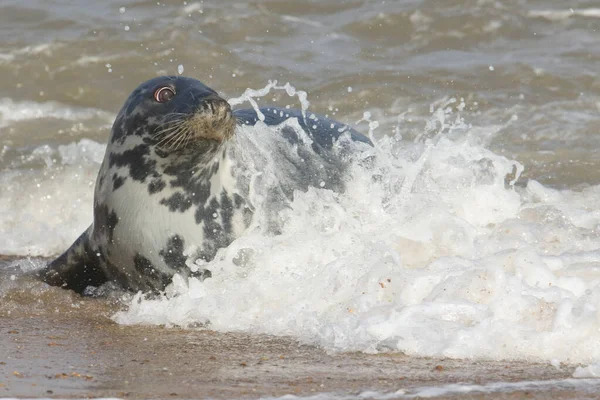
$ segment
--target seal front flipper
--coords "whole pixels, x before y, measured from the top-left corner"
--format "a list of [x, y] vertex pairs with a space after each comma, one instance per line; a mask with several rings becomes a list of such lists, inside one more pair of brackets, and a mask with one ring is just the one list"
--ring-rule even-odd
[[42, 280], [50, 285], [57, 286], [73, 290], [78, 293], [82, 293], [88, 285], [98, 287], [108, 280], [105, 274], [100, 267], [97, 256], [93, 252], [89, 240], [92, 230], [91, 226], [72, 244], [70, 248], [40, 271], [39, 275]]

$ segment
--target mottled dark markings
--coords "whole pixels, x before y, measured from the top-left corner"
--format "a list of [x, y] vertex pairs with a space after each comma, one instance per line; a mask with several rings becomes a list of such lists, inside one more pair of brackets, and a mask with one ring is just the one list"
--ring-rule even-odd
[[118, 222], [118, 216], [114, 210], [109, 210], [108, 206], [104, 204], [95, 204], [94, 209], [94, 231], [98, 234], [107, 237], [109, 243], [113, 243], [114, 230]]
[[164, 249], [159, 251], [159, 254], [162, 258], [167, 266], [168, 266], [174, 270], [179, 271], [186, 267], [185, 263], [187, 258], [184, 254], [184, 247], [185, 243], [183, 238], [178, 235], [173, 235], [168, 239], [167, 245]]
[[243, 198], [243, 197], [236, 193], [233, 196], [235, 208], [239, 208], [245, 205], [245, 201]]
[[220, 205], [217, 199], [214, 197], [204, 209], [205, 213], [202, 217], [203, 217], [205, 236], [207, 238], [212, 238], [212, 240], [215, 240], [225, 232], [222, 226], [214, 216], [218, 214], [221, 210]]
[[135, 93], [136, 92], [132, 93], [132, 101], [130, 101], [126, 109], [126, 112], [129, 117], [131, 117], [131, 115], [135, 110], [137, 106], [138, 108], [139, 102], [135, 98], [139, 92]]
[[77, 239], [69, 249], [49, 264], [47, 268], [40, 271], [39, 274], [40, 278], [49, 284], [66, 288], [81, 292], [88, 286], [99, 286], [108, 281], [97, 259], [91, 256], [94, 252], [89, 243], [88, 230]]
[[114, 143], [122, 145], [129, 136], [137, 136], [146, 137], [154, 132], [157, 128], [159, 124], [154, 124], [148, 123], [148, 115], [142, 112], [130, 115], [133, 111], [138, 106], [135, 101], [129, 104], [128, 108], [127, 115], [122, 114], [118, 117], [113, 126], [113, 134], [111, 137], [111, 143]]
[[113, 186], [113, 191], [114, 191], [120, 188], [124, 183], [126, 179], [126, 177], [121, 176], [116, 173], [114, 173], [112, 178]]
[[148, 190], [150, 194], [153, 194], [161, 192], [166, 186], [166, 184], [164, 180], [160, 178], [155, 178], [154, 177], [148, 186]]
[[299, 141], [298, 135], [294, 129], [288, 126], [284, 127], [281, 131], [282, 135], [290, 144], [294, 145], [298, 143]]
[[221, 224], [224, 232], [231, 235], [233, 232], [232, 221], [234, 214], [234, 205], [232, 200], [224, 189], [221, 194], [220, 201], [220, 208], [219, 213], [221, 217]]
[[134, 257], [133, 262], [134, 260], [134, 267], [139, 273], [155, 277], [156, 272], [154, 266], [150, 260], [143, 256], [138, 253]]
[[172, 276], [166, 274], [159, 271], [152, 263], [149, 259], [140, 254], [136, 254], [133, 259], [134, 267], [137, 272], [141, 275], [140, 279], [142, 282], [146, 281], [149, 288], [157, 288], [161, 290], [163, 289], [171, 282]]
[[[218, 172], [219, 162], [213, 162], [207, 165], [205, 159], [208, 157], [206, 153], [199, 152], [196, 154], [192, 154], [185, 157], [181, 157], [175, 160], [163, 169], [164, 174], [172, 178], [169, 182], [170, 187], [178, 190], [166, 199], [161, 200], [161, 204], [166, 205], [170, 211], [186, 212], [192, 205], [200, 206], [204, 205], [208, 200], [211, 194], [210, 189], [210, 179], [214, 174]], [[217, 149], [216, 144], [211, 149], [209, 155], [214, 153]]]
[[232, 223], [234, 212], [233, 206], [234, 202], [228, 195], [226, 191], [222, 191], [220, 196], [216, 196], [207, 204], [198, 207], [195, 214], [195, 219], [198, 224], [203, 224], [204, 235], [205, 239], [200, 254], [200, 258], [209, 261], [213, 259], [219, 249], [228, 246], [235, 238]]
[[133, 180], [144, 182], [147, 177], [152, 174], [157, 176], [156, 167], [157, 161], [149, 157], [150, 149], [148, 145], [144, 144], [140, 144], [132, 149], [127, 150], [122, 153], [110, 153], [109, 158], [109, 166], [128, 167], [129, 171], [129, 174]]
[[107, 280], [109, 280], [118, 283], [121, 287], [132, 290], [139, 290], [144, 288], [139, 287], [137, 282], [131, 279], [131, 277], [111, 262], [110, 261], [107, 256], [107, 252], [100, 248], [96, 250], [96, 254], [100, 254], [99, 259], [99, 265], [101, 265], [105, 273]]
[[[314, 150], [319, 154], [321, 149], [331, 150], [334, 143], [342, 134], [349, 134], [352, 141], [357, 142], [361, 142], [372, 145], [371, 141], [368, 138], [357, 131], [347, 126], [320, 115], [308, 112], [305, 119], [300, 110], [270, 107], [259, 109], [265, 116], [264, 123], [270, 126], [278, 125], [291, 118], [296, 118], [300, 126], [309, 136], [313, 141]], [[255, 109], [240, 109], [233, 112], [239, 123], [243, 123], [249, 125], [255, 125], [258, 120]], [[294, 144], [298, 139], [296, 135], [286, 130], [291, 128], [285, 127], [282, 131], [284, 137]], [[309, 117], [314, 114], [314, 118]]]
[[245, 227], [249, 226], [251, 222], [253, 215], [253, 211], [248, 207], [247, 206], [246, 202], [243, 197], [236, 193], [233, 196], [235, 209], [237, 210], [241, 209], [243, 214], [243, 222]]
[[152, 135], [158, 125], [148, 123], [147, 116], [145, 113], [141, 113], [128, 117], [125, 123], [124, 128], [128, 135], [143, 136], [148, 135]]
[[[295, 118], [304, 132], [308, 135], [312, 142], [310, 146], [302, 145], [299, 135], [293, 127], [286, 126], [281, 129], [281, 134], [285, 141], [281, 143], [278, 152], [287, 163], [290, 170], [296, 171], [295, 175], [290, 177], [292, 184], [281, 188], [289, 200], [294, 190], [298, 189], [307, 190], [308, 186], [321, 187], [323, 181], [327, 188], [339, 191], [344, 191], [344, 179], [347, 163], [342, 155], [333, 151], [334, 145], [342, 135], [347, 135], [352, 142], [361, 142], [372, 146], [371, 141], [365, 136], [350, 127], [320, 115], [308, 112], [305, 118], [299, 110], [269, 107], [259, 109], [265, 115], [264, 124], [272, 126], [276, 126], [291, 118]], [[239, 123], [254, 125], [258, 121], [256, 112], [253, 108], [233, 111]], [[290, 154], [290, 149], [285, 142], [294, 146], [295, 154]]]
[[170, 152], [163, 150], [159, 148], [155, 148], [154, 151], [157, 156], [164, 159], [170, 156], [171, 154]]
[[212, 273], [210, 270], [206, 269], [201, 269], [199, 270], [190, 272], [190, 276], [198, 279], [202, 281], [204, 280], [212, 277]]
[[173, 212], [177, 211], [180, 212], [184, 212], [188, 210], [192, 205], [191, 200], [185, 196], [180, 192], [176, 192], [171, 196], [167, 199], [161, 199], [160, 204], [168, 206], [169, 211]]
[[124, 128], [123, 123], [124, 116], [121, 112], [115, 120], [115, 121], [113, 125], [111, 139], [111, 143], [115, 143], [118, 142], [122, 144], [126, 136], [126, 131], [122, 128]]

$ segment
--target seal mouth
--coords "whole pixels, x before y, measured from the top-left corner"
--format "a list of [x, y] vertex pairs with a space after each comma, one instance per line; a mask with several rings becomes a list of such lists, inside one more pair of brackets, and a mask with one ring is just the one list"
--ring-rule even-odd
[[205, 140], [220, 142], [226, 141], [234, 135], [236, 124], [236, 120], [233, 115], [228, 101], [216, 96], [207, 98], [199, 104], [197, 108], [191, 113], [173, 113], [166, 116], [169, 120], [165, 123], [159, 126], [153, 138], [160, 149], [172, 151], [187, 148], [190, 144]]

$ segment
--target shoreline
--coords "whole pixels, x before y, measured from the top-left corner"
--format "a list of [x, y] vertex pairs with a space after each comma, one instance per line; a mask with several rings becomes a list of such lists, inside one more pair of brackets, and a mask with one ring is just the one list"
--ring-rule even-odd
[[[72, 292], [48, 286], [30, 277], [21, 276], [14, 282], [5, 282], [0, 305], [0, 365], [0, 397], [37, 398], [82, 398], [113, 397], [138, 399], [163, 398], [187, 398], [237, 399], [278, 398], [288, 395], [344, 400], [372, 398], [377, 399], [411, 398], [466, 399], [547, 399], [551, 392], [552, 398], [575, 399], [593, 399], [600, 390], [600, 379], [572, 379], [573, 372], [577, 365], [560, 365], [560, 370], [547, 363], [512, 361], [495, 361], [416, 357], [395, 353], [368, 354], [364, 353], [329, 353], [315, 346], [299, 344], [294, 338], [186, 329], [143, 325], [120, 325], [109, 318], [123, 305], [114, 299], [81, 297]], [[10, 260], [0, 257], [0, 277], [5, 277]]]
[[[413, 397], [458, 398], [546, 398], [551, 391], [553, 398], [591, 398], [600, 386], [599, 380], [571, 380], [574, 366], [564, 366], [559, 370], [548, 364], [499, 361], [484, 361], [420, 358], [397, 354], [329, 353], [313, 346], [301, 345], [291, 338], [148, 326], [120, 326], [103, 316], [73, 317], [67, 313], [59, 312], [57, 317], [40, 316], [20, 317], [0, 316], [0, 348], [8, 350], [0, 361], [0, 397], [111, 397], [143, 399], [148, 398], [208, 398], [221, 399], [279, 397], [289, 394], [302, 397], [313, 396], [320, 393], [332, 398], [346, 396], [353, 398], [394, 398]], [[503, 389], [499, 382], [507, 383]], [[574, 386], [572, 382], [583, 382]]]

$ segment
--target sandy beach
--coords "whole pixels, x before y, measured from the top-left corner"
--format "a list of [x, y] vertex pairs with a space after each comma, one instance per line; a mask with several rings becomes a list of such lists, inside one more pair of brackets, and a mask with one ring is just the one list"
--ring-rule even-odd
[[[64, 398], [102, 397], [137, 398], [207, 398], [224, 399], [281, 397], [289, 394], [303, 397], [325, 394], [327, 399], [346, 395], [352, 398], [377, 398], [396, 393], [388, 398], [422, 397], [475, 399], [545, 399], [549, 397], [571, 399], [597, 398], [594, 390], [600, 388], [600, 383], [574, 386], [571, 377], [575, 366], [563, 365], [558, 369], [546, 363], [459, 360], [411, 357], [399, 354], [328, 353], [316, 347], [300, 344], [292, 338], [137, 325], [120, 326], [108, 318], [119, 306], [107, 299], [83, 298], [56, 288], [44, 288], [42, 284], [31, 281], [7, 292], [0, 308], [0, 397], [41, 397]], [[532, 385], [519, 387], [525, 381], [534, 381]], [[468, 390], [464, 385], [481, 385]], [[463, 389], [447, 385], [461, 384]]]

